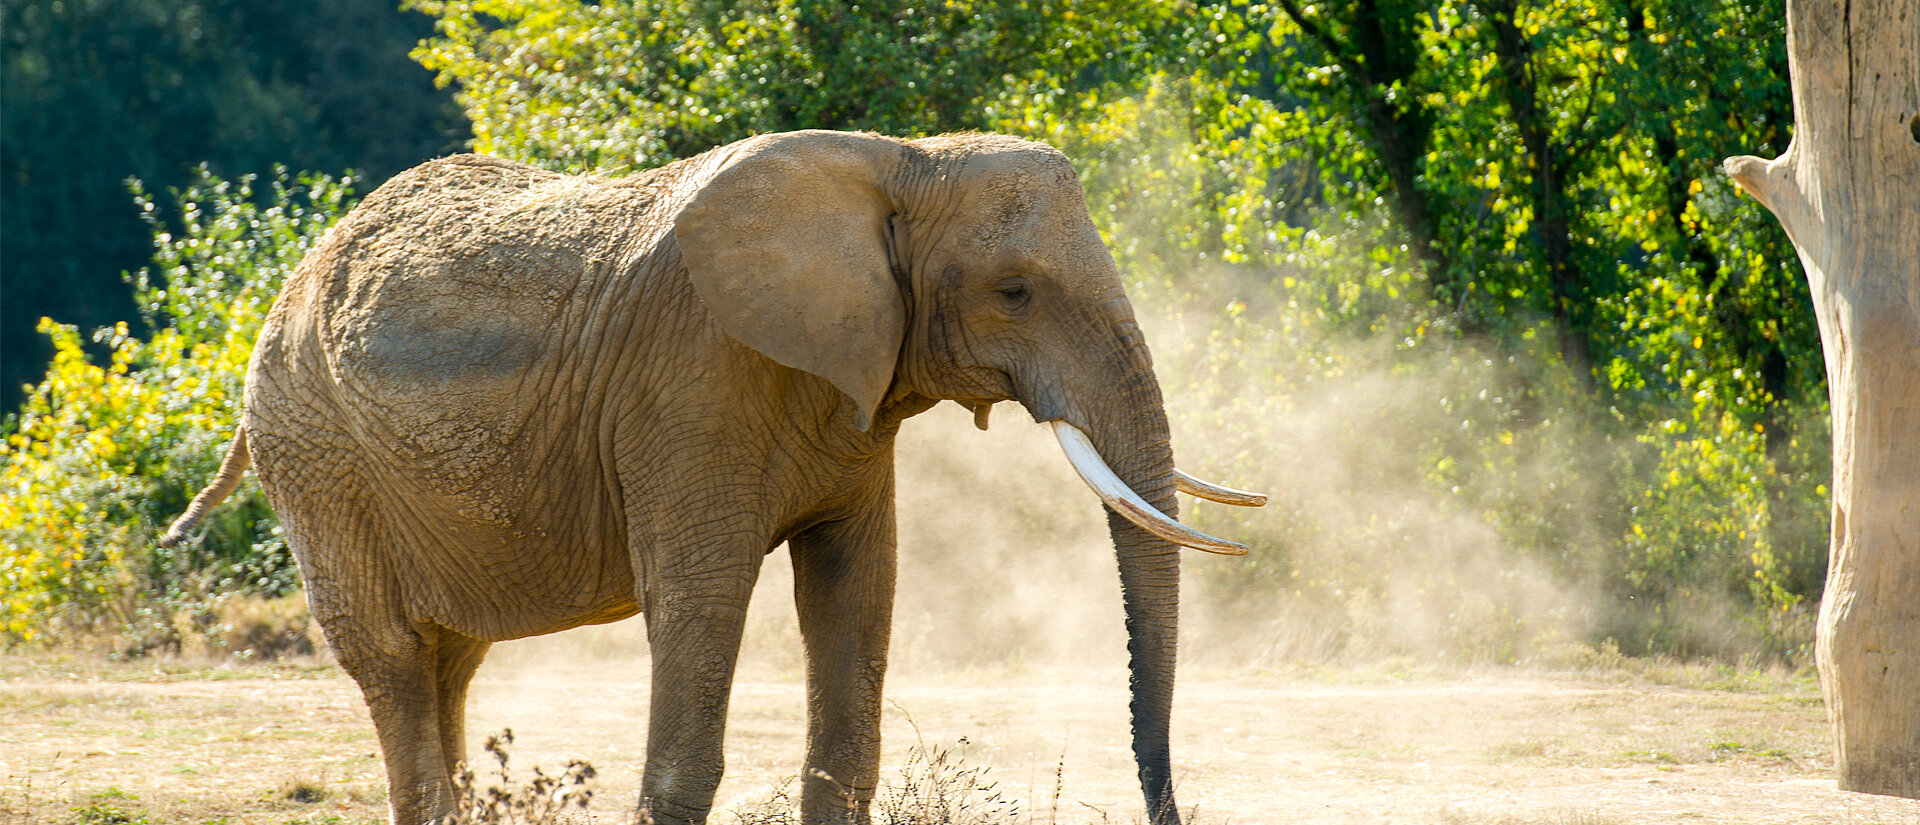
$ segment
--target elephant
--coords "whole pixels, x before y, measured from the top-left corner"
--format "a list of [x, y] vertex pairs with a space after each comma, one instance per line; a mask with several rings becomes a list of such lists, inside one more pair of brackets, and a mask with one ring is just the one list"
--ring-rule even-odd
[[449, 821], [454, 815], [450, 776], [465, 756], [464, 707], [468, 685], [491, 643], [643, 615], [653, 661], [640, 818], [662, 825], [706, 821], [722, 771], [725, 716], [749, 598], [765, 556], [786, 545], [804, 649], [808, 723], [801, 806], [804, 822], [867, 822], [879, 775], [879, 725], [896, 570], [893, 443], [903, 421], [947, 399], [971, 409], [982, 428], [994, 403], [1013, 400], [1054, 432], [1106, 507], [1123, 587], [1131, 677], [1132, 745], [1151, 822], [1178, 822], [1169, 751], [1181, 546], [1236, 554], [1245, 548], [1180, 525], [1175, 490], [1244, 505], [1264, 500], [1175, 470], [1159, 384], [1117, 268], [1090, 218], [1076, 171], [1065, 155], [1044, 144], [982, 133], [903, 140], [865, 133], [804, 131], [762, 135], [628, 177], [573, 176], [473, 153], [430, 161], [381, 184], [332, 228], [290, 275], [261, 331], [248, 368], [242, 412], [223, 465], [161, 541], [181, 543], [251, 466], [278, 515], [304, 580], [309, 604], [339, 664], [361, 686], [384, 755], [394, 825]]

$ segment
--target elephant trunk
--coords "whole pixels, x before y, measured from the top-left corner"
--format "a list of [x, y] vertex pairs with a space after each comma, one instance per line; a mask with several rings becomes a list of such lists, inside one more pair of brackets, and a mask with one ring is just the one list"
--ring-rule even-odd
[[1151, 825], [1178, 825], [1180, 819], [1174, 797], [1170, 758], [1170, 719], [1177, 657], [1180, 551], [1183, 546], [1232, 556], [1246, 553], [1245, 546], [1206, 535], [1178, 523], [1177, 490], [1237, 506], [1262, 506], [1266, 496], [1218, 485], [1179, 472], [1174, 464], [1162, 394], [1143, 339], [1123, 298], [1112, 301], [1113, 312], [1096, 315], [1084, 340], [1097, 340], [1107, 331], [1113, 344], [1100, 352], [1093, 368], [1079, 374], [1099, 379], [1067, 385], [1063, 394], [1036, 393], [1025, 402], [1037, 421], [1049, 422], [1070, 462], [1107, 507], [1109, 526], [1121, 578], [1129, 655], [1133, 747]]
[[[1170, 757], [1170, 721], [1177, 655], [1179, 600], [1180, 546], [1138, 524], [1110, 505], [1107, 518], [1120, 572], [1128, 640], [1133, 748], [1151, 825], [1176, 825], [1180, 821], [1173, 790]], [[1168, 424], [1156, 378], [1141, 350], [1114, 388], [1113, 406], [1095, 412], [1090, 418], [1092, 444], [1113, 474], [1147, 504], [1169, 518], [1177, 517], [1176, 478]]]
[[1133, 746], [1141, 784], [1152, 825], [1175, 825], [1180, 821], [1173, 793], [1170, 757], [1170, 720], [1177, 650], [1178, 618], [1179, 547], [1146, 533], [1141, 528], [1110, 512], [1109, 523], [1118, 557], [1128, 638]]

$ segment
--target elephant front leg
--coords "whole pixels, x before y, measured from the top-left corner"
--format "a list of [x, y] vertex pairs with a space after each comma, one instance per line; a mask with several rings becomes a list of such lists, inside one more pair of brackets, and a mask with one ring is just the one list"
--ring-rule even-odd
[[[706, 822], [724, 769], [723, 745], [726, 714], [750, 596], [762, 552], [743, 549], [740, 553], [725, 552], [726, 564], [699, 571], [671, 571], [659, 576], [650, 590], [645, 609], [652, 660], [652, 690], [646, 764], [642, 785], [642, 821], [660, 825]], [[716, 559], [722, 554], [692, 553], [690, 557]]]
[[802, 792], [803, 823], [867, 823], [879, 775], [881, 706], [896, 572], [894, 512], [890, 493], [859, 517], [819, 525], [789, 542], [795, 573], [796, 603], [807, 659], [808, 749]]

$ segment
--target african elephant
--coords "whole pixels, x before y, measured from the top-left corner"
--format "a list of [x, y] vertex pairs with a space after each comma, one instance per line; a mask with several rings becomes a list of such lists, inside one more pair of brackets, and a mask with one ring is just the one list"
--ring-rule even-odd
[[788, 545], [805, 652], [809, 723], [802, 806], [806, 822], [865, 822], [878, 777], [880, 709], [896, 569], [893, 442], [902, 421], [945, 399], [969, 406], [982, 426], [993, 403], [1012, 399], [1055, 431], [1106, 502], [1123, 585], [1132, 677], [1133, 746], [1151, 818], [1176, 822], [1167, 739], [1175, 665], [1179, 544], [1233, 553], [1243, 549], [1178, 524], [1175, 486], [1224, 500], [1233, 494], [1176, 473], [1157, 379], [1115, 266], [1090, 220], [1075, 171], [1064, 155], [1044, 145], [987, 134], [906, 140], [812, 130], [755, 137], [667, 166], [617, 179], [569, 176], [476, 154], [439, 159], [399, 175], [372, 192], [305, 257], [270, 313], [249, 365], [244, 412], [222, 470], [163, 539], [178, 543], [252, 464], [279, 515], [305, 580], [310, 604], [340, 664], [361, 685], [385, 756], [395, 825], [440, 821], [451, 812], [449, 773], [464, 756], [463, 707], [468, 684], [490, 643], [645, 614], [654, 679], [641, 805], [657, 824], [705, 821], [722, 773], [724, 719], [749, 596], [766, 554]]

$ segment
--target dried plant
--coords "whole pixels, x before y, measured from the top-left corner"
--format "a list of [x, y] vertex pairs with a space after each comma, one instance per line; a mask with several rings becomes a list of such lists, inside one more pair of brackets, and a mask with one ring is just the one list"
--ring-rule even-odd
[[[995, 782], [988, 779], [989, 767], [970, 765], [960, 750], [922, 744], [910, 750], [908, 760], [896, 780], [884, 781], [870, 811], [873, 825], [1014, 825], [1030, 821], [1022, 816], [1018, 803], [1002, 796]], [[763, 799], [731, 810], [739, 825], [798, 825], [798, 799], [792, 789], [796, 779], [789, 777]], [[961, 749], [968, 743], [962, 738]]]
[[1021, 820], [1018, 803], [1003, 796], [989, 776], [990, 767], [969, 764], [963, 753], [941, 746], [922, 745], [913, 747], [897, 782], [887, 784], [884, 793], [876, 801], [873, 813], [876, 825], [997, 825]]
[[532, 779], [516, 788], [509, 770], [510, 752], [513, 736], [511, 729], [503, 729], [501, 733], [487, 738], [483, 748], [496, 762], [497, 784], [482, 790], [471, 767], [463, 764], [455, 777], [456, 820], [466, 825], [549, 825], [559, 822], [562, 815], [570, 809], [587, 810], [595, 792], [587, 785], [596, 775], [596, 768], [583, 760], [572, 760], [560, 774], [548, 774], [536, 765], [532, 770]]

